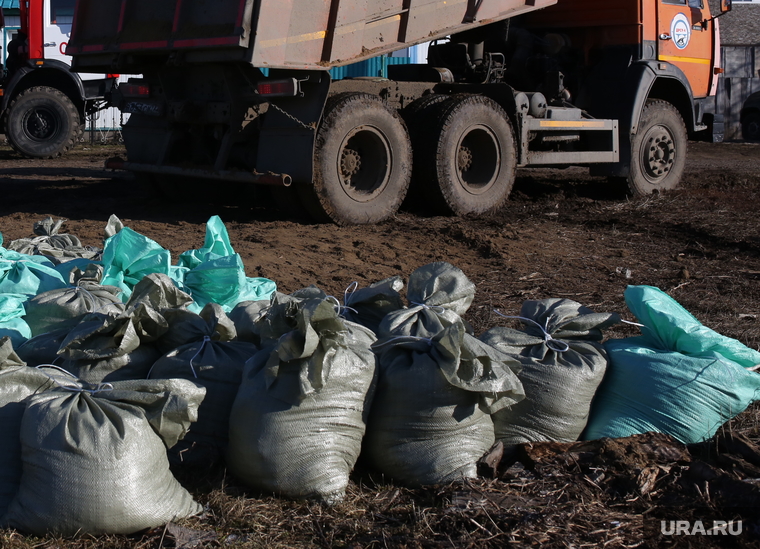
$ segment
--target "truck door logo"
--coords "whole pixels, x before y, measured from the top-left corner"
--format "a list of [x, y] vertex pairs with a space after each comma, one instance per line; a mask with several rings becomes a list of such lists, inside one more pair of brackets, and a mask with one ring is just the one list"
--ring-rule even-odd
[[689, 19], [682, 13], [678, 13], [673, 19], [671, 23], [671, 36], [675, 46], [679, 49], [685, 49], [688, 45], [690, 40], [691, 30], [691, 25]]

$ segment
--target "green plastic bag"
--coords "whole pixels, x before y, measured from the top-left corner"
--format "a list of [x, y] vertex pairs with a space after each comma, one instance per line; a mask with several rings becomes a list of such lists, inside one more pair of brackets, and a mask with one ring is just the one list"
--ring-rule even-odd
[[230, 312], [239, 302], [246, 301], [268, 299], [276, 289], [275, 283], [267, 278], [246, 278], [244, 263], [241, 257], [233, 249], [225, 226], [218, 216], [212, 216], [207, 223], [203, 248], [183, 252], [180, 256], [177, 265], [172, 267], [171, 275], [176, 284], [182, 289], [193, 296], [194, 303], [188, 306], [189, 310], [198, 313], [207, 303], [215, 303], [221, 305], [225, 312]]
[[45, 256], [39, 255], [30, 255], [18, 252], [1, 247], [0, 248], [0, 259], [11, 261], [29, 261], [53, 268], [55, 265], [50, 259]]
[[760, 364], [760, 354], [736, 340], [722, 335], [704, 326], [677, 302], [659, 289], [649, 286], [629, 286], [625, 293], [625, 300], [630, 310], [643, 325], [642, 336], [608, 341], [604, 343], [610, 362], [605, 379], [597, 392], [583, 439], [622, 437], [653, 431], [669, 434], [684, 443], [697, 443], [711, 438], [721, 425], [743, 411], [760, 396], [760, 374], [749, 369]]
[[102, 258], [104, 273], [100, 284], [115, 286], [122, 290], [121, 298], [124, 303], [128, 300], [134, 287], [148, 274], [157, 273], [169, 275], [171, 262], [170, 252], [152, 240], [134, 231], [128, 227], [124, 227], [106, 240]]
[[206, 222], [206, 230], [204, 244], [202, 248], [195, 250], [189, 250], [179, 255], [178, 266], [192, 269], [207, 261], [222, 257], [235, 255], [235, 252], [230, 242], [227, 230], [219, 216], [213, 216]]

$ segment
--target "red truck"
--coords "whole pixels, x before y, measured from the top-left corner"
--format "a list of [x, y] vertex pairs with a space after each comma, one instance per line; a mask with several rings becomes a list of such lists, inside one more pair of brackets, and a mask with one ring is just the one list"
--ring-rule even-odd
[[[0, 129], [14, 150], [24, 156], [32, 158], [48, 158], [61, 155], [74, 145], [82, 135], [86, 116], [106, 107], [105, 97], [113, 86], [116, 77], [82, 77], [70, 70], [65, 51], [74, 11], [74, 0], [21, 0], [19, 4], [20, 24], [15, 38], [8, 42], [5, 67], [0, 64]], [[5, 18], [0, 7], [0, 31], [5, 25]]]
[[[687, 139], [705, 135], [705, 123], [720, 71], [718, 21], [705, 0], [382, 0], [371, 2], [296, 0], [176, 0], [158, 3], [145, 0], [78, 0], [69, 49], [75, 71], [141, 74], [112, 94], [114, 105], [131, 114], [123, 132], [128, 159], [112, 161], [109, 166], [133, 171], [155, 182], [223, 181], [270, 185], [284, 207], [304, 208], [316, 218], [343, 224], [374, 223], [390, 218], [407, 198], [442, 213], [479, 214], [502, 206], [511, 191], [517, 167], [589, 166], [594, 173], [626, 181], [631, 193], [642, 194], [676, 187], [685, 168]], [[389, 66], [387, 78], [330, 79], [329, 69], [429, 41], [427, 64]], [[730, 10], [730, 1], [722, 0], [721, 13]]]

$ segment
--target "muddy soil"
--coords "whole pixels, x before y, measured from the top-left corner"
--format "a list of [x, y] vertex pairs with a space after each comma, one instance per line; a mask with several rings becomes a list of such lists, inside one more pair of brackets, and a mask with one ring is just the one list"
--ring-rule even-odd
[[648, 284], [666, 290], [704, 323], [755, 348], [760, 345], [760, 236], [757, 212], [760, 205], [760, 144], [690, 142], [687, 171], [680, 189], [660, 196], [627, 199], [604, 178], [590, 177], [585, 169], [520, 170], [509, 202], [500, 212], [477, 219], [427, 217], [402, 211], [391, 220], [380, 225], [345, 227], [313, 223], [278, 209], [267, 193], [217, 185], [176, 191], [171, 198], [137, 183], [130, 174], [103, 170], [104, 159], [125, 153], [115, 146], [81, 146], [63, 158], [43, 161], [20, 159], [7, 148], [0, 148], [0, 230], [6, 242], [31, 235], [33, 223], [47, 216], [67, 219], [61, 231], [77, 235], [85, 245], [102, 246], [104, 226], [111, 214], [172, 252], [172, 257], [203, 244], [206, 220], [218, 214], [227, 226], [232, 245], [243, 258], [248, 276], [270, 277], [285, 294], [312, 284], [339, 297], [354, 280], [363, 286], [392, 275], [407, 277], [415, 268], [433, 261], [447, 261], [462, 269], [479, 289], [468, 318], [480, 331], [500, 321], [494, 310], [515, 315], [524, 300], [565, 296], [596, 310], [626, 313], [622, 295], [627, 284]]
[[[622, 296], [627, 285], [647, 284], [663, 289], [708, 326], [755, 349], [760, 348], [760, 144], [726, 143], [690, 143], [686, 174], [679, 190], [641, 198], [626, 198], [604, 178], [590, 177], [585, 169], [520, 170], [510, 201], [499, 212], [479, 218], [429, 217], [405, 211], [380, 225], [347, 227], [311, 223], [277, 207], [269, 194], [218, 185], [183, 189], [168, 198], [125, 173], [104, 171], [104, 159], [125, 153], [119, 146], [81, 146], [62, 158], [43, 161], [22, 160], [6, 147], [0, 148], [0, 231], [5, 242], [32, 235], [32, 224], [48, 216], [67, 220], [61, 231], [76, 234], [85, 245], [102, 246], [105, 223], [113, 213], [128, 226], [170, 250], [173, 257], [203, 244], [206, 220], [218, 214], [226, 224], [233, 247], [242, 256], [248, 276], [270, 277], [285, 294], [312, 284], [341, 299], [352, 281], [364, 286], [392, 275], [407, 277], [416, 268], [432, 261], [447, 261], [462, 269], [477, 286], [476, 298], [466, 317], [478, 334], [495, 325], [514, 325], [497, 314], [516, 315], [525, 299], [570, 298], [598, 312], [613, 311], [632, 321]], [[634, 499], [600, 497], [603, 481], [551, 461], [554, 472], [539, 483], [536, 476], [513, 471], [511, 480], [484, 480], [457, 490], [407, 492], [388, 486], [369, 493], [352, 485], [349, 502], [334, 510], [301, 507], [271, 499], [256, 503], [273, 546], [421, 547], [587, 546], [631, 547], [643, 545], [640, 528], [634, 533], [620, 526], [644, 515], [651, 506], [641, 494]], [[217, 528], [229, 535], [234, 513], [249, 513], [233, 491], [216, 489], [201, 497], [227, 524], [197, 522], [198, 529]], [[757, 444], [760, 408], [751, 408], [741, 419], [742, 432]], [[667, 485], [686, 465], [652, 464]], [[607, 337], [634, 335], [639, 330], [631, 325], [609, 329]], [[165, 532], [150, 533], [145, 547], [162, 546]], [[485, 504], [498, 500], [503, 515], [531, 508], [506, 520]], [[654, 471], [643, 462], [627, 476], [641, 483], [641, 470]], [[274, 544], [281, 528], [288, 531], [292, 541]], [[126, 547], [135, 540], [110, 541], [103, 546]], [[704, 504], [704, 488], [688, 492]], [[554, 514], [546, 514], [548, 498], [555, 502]], [[222, 537], [207, 546], [220, 547]]]

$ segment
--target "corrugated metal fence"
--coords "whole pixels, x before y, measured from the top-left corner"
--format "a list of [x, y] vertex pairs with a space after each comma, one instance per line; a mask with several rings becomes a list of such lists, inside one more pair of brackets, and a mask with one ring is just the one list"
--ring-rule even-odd
[[740, 113], [744, 102], [749, 95], [760, 90], [760, 44], [752, 46], [722, 46], [722, 61], [721, 65], [725, 71], [719, 82], [718, 91], [716, 98], [716, 113], [724, 115], [724, 140], [729, 141], [742, 140]]

